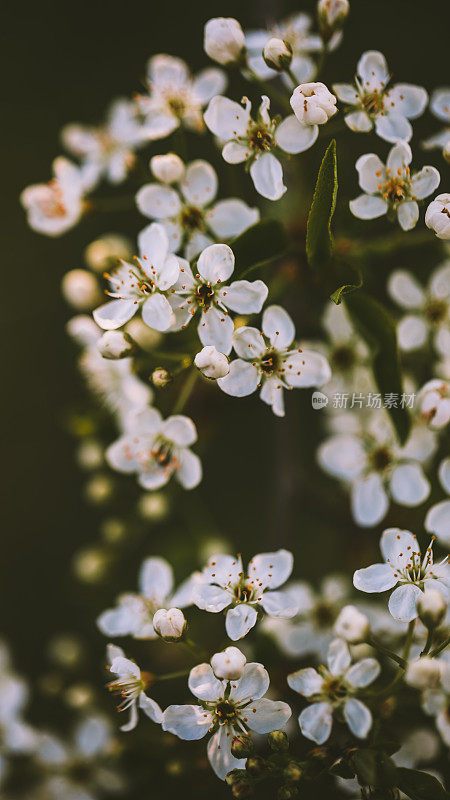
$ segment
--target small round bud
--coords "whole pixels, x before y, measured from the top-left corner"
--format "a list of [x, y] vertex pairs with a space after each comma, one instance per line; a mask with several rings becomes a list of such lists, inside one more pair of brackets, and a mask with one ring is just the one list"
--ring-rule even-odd
[[119, 259], [128, 260], [134, 251], [131, 242], [126, 238], [117, 234], [107, 234], [89, 244], [85, 250], [84, 255], [87, 266], [96, 272], [102, 274], [116, 266]]
[[438, 379], [432, 379], [425, 384], [419, 392], [418, 397], [421, 417], [428, 425], [431, 429], [436, 430], [444, 428], [450, 422], [450, 382]]
[[231, 752], [234, 757], [239, 759], [244, 758], [248, 758], [253, 753], [254, 747], [252, 739], [250, 735], [244, 734], [242, 733], [233, 737], [231, 745]]
[[90, 502], [101, 505], [107, 501], [112, 496], [113, 490], [113, 483], [109, 476], [97, 472], [86, 485], [85, 490], [85, 495]]
[[301, 84], [295, 89], [290, 99], [290, 103], [296, 117], [302, 124], [315, 125], [325, 124], [337, 111], [336, 105], [337, 99], [328, 89], [323, 83], [319, 82]]
[[177, 608], [170, 608], [169, 610], [161, 609], [157, 610], [153, 617], [153, 627], [156, 633], [166, 642], [174, 642], [180, 639], [183, 635], [187, 624], [183, 612]]
[[417, 603], [417, 607], [420, 619], [426, 628], [434, 628], [439, 626], [445, 617], [447, 609], [447, 605], [442, 593], [434, 589], [427, 589], [420, 597]]
[[267, 766], [264, 758], [257, 756], [251, 756], [247, 759], [246, 764], [246, 770], [248, 774], [255, 778], [262, 777], [265, 772], [266, 772]]
[[86, 270], [82, 269], [73, 269], [66, 273], [63, 278], [61, 286], [63, 295], [66, 301], [77, 310], [82, 311], [86, 311], [91, 309], [101, 302], [101, 294], [96, 277]]
[[450, 163], [450, 138], [445, 145], [443, 149], [443, 156], [447, 163]]
[[246, 51], [245, 36], [240, 24], [236, 19], [220, 17], [211, 19], [206, 23], [204, 31], [204, 50], [211, 59], [223, 65], [242, 62], [245, 56]]
[[275, 752], [286, 751], [289, 749], [289, 739], [287, 735], [284, 731], [278, 730], [274, 730], [268, 734], [268, 743], [270, 748]]
[[216, 653], [211, 659], [211, 664], [213, 671], [217, 678], [231, 681], [240, 679], [247, 661], [245, 656], [237, 647], [231, 646], [226, 648], [223, 652]]
[[450, 193], [444, 193], [437, 196], [428, 206], [425, 215], [425, 223], [427, 227], [435, 231], [436, 236], [443, 240], [450, 240]]
[[349, 0], [319, 0], [317, 8], [319, 21], [321, 27], [325, 32], [330, 33], [342, 26], [350, 10]]
[[77, 452], [77, 459], [78, 463], [82, 469], [89, 470], [97, 469], [103, 465], [103, 449], [100, 443], [93, 439], [87, 439], [82, 441]]
[[158, 388], [163, 388], [167, 385], [172, 381], [172, 377], [170, 373], [166, 369], [162, 367], [158, 367], [152, 372], [151, 378], [153, 385]]
[[162, 492], [150, 492], [142, 495], [139, 500], [138, 505], [138, 511], [143, 518], [154, 522], [158, 522], [162, 520], [167, 516], [169, 509], [167, 498]]
[[334, 625], [334, 632], [340, 637], [352, 644], [357, 644], [363, 642], [367, 637], [370, 630], [370, 626], [368, 618], [353, 605], [347, 605], [341, 611]]
[[108, 564], [108, 559], [104, 551], [99, 548], [92, 547], [79, 551], [75, 556], [73, 560], [73, 570], [78, 579], [86, 583], [90, 583], [94, 584], [102, 580], [107, 572]]
[[271, 38], [264, 47], [263, 52], [263, 58], [269, 68], [278, 71], [286, 70], [290, 66], [292, 59], [292, 47], [288, 43], [281, 39], [277, 38]]
[[212, 345], [207, 345], [195, 356], [194, 362], [197, 367], [205, 377], [212, 379], [217, 379], [223, 377], [229, 373], [230, 368], [227, 356], [221, 353]]
[[100, 353], [104, 358], [115, 360], [131, 356], [136, 349], [136, 346], [129, 334], [118, 330], [110, 330], [104, 332], [98, 342], [97, 346]]
[[301, 778], [303, 774], [303, 770], [295, 761], [291, 761], [286, 766], [283, 771], [283, 775], [286, 780], [293, 783], [297, 783]]
[[125, 330], [140, 347], [145, 350], [150, 351], [160, 345], [162, 338], [162, 334], [146, 325], [141, 319], [136, 317], [126, 324]]
[[[228, 786], [232, 786], [235, 783], [242, 780], [246, 780], [246, 774], [245, 770], [236, 768], [228, 772], [226, 776], [225, 781]], [[239, 738], [238, 736], [233, 738]]]
[[421, 690], [431, 688], [435, 688], [439, 686], [441, 677], [441, 669], [438, 661], [429, 657], [425, 656], [408, 664], [405, 679], [408, 684], [413, 687]]
[[169, 184], [181, 181], [184, 175], [185, 169], [184, 161], [175, 153], [168, 153], [166, 154], [153, 156], [150, 161], [150, 169], [156, 179], [162, 182], [162, 183]]

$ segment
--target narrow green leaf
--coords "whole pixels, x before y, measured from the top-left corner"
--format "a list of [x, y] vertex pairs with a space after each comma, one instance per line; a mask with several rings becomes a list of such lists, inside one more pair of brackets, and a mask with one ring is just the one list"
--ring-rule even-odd
[[399, 439], [403, 445], [407, 439], [410, 431], [411, 420], [407, 410], [401, 407], [401, 398], [403, 390], [395, 324], [391, 316], [382, 304], [362, 291], [345, 296], [345, 302], [346, 306], [355, 327], [371, 349], [373, 373], [379, 391], [382, 395], [389, 394], [397, 395], [398, 406], [388, 409]]
[[336, 142], [333, 138], [326, 151], [320, 167], [307, 225], [306, 252], [309, 264], [314, 268], [322, 268], [327, 265], [330, 260], [333, 250], [333, 239], [331, 231], [331, 221], [335, 210], [338, 188]]
[[397, 768], [396, 773], [397, 787], [412, 800], [449, 800], [450, 793], [446, 791], [438, 779], [431, 775], [422, 771], [404, 768]]
[[362, 287], [363, 283], [362, 277], [358, 270], [358, 274], [355, 278], [356, 282], [352, 283], [347, 283], [343, 284], [330, 295], [330, 299], [337, 305], [339, 305], [345, 295], [349, 294], [358, 289]]
[[249, 228], [229, 243], [235, 255], [236, 263], [233, 279], [240, 278], [269, 261], [281, 256], [286, 250], [288, 242], [285, 229], [280, 221], [273, 219], [267, 219], [259, 222]]

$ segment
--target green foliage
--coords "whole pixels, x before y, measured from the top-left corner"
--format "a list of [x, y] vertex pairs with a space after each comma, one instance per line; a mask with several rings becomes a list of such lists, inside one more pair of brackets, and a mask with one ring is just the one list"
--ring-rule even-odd
[[233, 240], [230, 245], [235, 255], [236, 263], [233, 279], [238, 279], [269, 261], [279, 257], [286, 251], [288, 243], [286, 231], [280, 221], [273, 219], [267, 219], [259, 222], [249, 228]]
[[[345, 304], [355, 327], [371, 349], [374, 378], [381, 394], [392, 393], [399, 394], [399, 399], [403, 391], [400, 364], [395, 325], [391, 316], [381, 303], [363, 292], [356, 292], [346, 297]], [[408, 437], [410, 429], [410, 416], [405, 408], [397, 407], [391, 407], [389, 412], [400, 442], [404, 444]]]
[[332, 256], [334, 243], [331, 231], [331, 222], [335, 209], [338, 189], [336, 141], [333, 139], [326, 151], [320, 167], [308, 220], [307, 228], [306, 251], [309, 264], [313, 268], [324, 268], [329, 262]]
[[404, 768], [397, 768], [396, 775], [397, 787], [412, 800], [445, 800], [450, 798], [450, 793], [446, 791], [438, 779], [427, 773], [416, 770]]
[[356, 276], [352, 279], [356, 282], [348, 283], [344, 283], [340, 286], [330, 295], [330, 299], [337, 305], [339, 305], [343, 299], [344, 295], [349, 294], [358, 289], [362, 287], [363, 283], [362, 276], [358, 270], [354, 270]]

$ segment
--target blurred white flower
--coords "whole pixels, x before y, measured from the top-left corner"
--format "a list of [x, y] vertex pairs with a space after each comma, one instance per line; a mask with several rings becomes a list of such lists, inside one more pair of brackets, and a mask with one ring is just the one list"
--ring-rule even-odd
[[325, 32], [331, 31], [342, 25], [349, 12], [350, 8], [349, 0], [318, 0], [317, 7], [317, 11], [321, 27], [325, 29]]
[[419, 598], [417, 602], [417, 607], [420, 620], [427, 629], [438, 627], [445, 617], [448, 610], [448, 605], [442, 593], [434, 589], [430, 588], [425, 590], [423, 594]]
[[119, 647], [110, 644], [107, 649], [108, 659], [108, 667], [117, 677], [107, 685], [110, 691], [119, 695], [122, 699], [118, 707], [119, 712], [130, 711], [130, 720], [120, 727], [122, 731], [130, 731], [136, 727], [138, 720], [138, 708], [153, 721], [160, 724], [163, 716], [162, 711], [158, 704], [145, 694], [145, 690], [148, 685], [147, 677], [139, 668], [136, 663], [125, 657], [123, 650]]
[[290, 103], [297, 119], [301, 124], [314, 125], [324, 124], [337, 112], [336, 103], [336, 98], [328, 89], [325, 84], [318, 82], [312, 83], [303, 83], [296, 87], [290, 99]]
[[[450, 547], [450, 497], [436, 504], [428, 510], [425, 520], [424, 526], [427, 531], [437, 537], [444, 547]], [[441, 462], [438, 472], [440, 482], [445, 492], [450, 496], [450, 456]]]
[[209, 245], [217, 241], [222, 243], [235, 237], [259, 220], [259, 210], [248, 206], [244, 201], [238, 198], [231, 198], [214, 202], [218, 188], [217, 174], [211, 165], [206, 161], [199, 159], [188, 164], [177, 189], [157, 183], [146, 184], [140, 188], [136, 196], [136, 201], [139, 211], [146, 216], [155, 219], [165, 227], [169, 240], [170, 249], [175, 252], [181, 250], [189, 261]]
[[423, 142], [422, 146], [426, 149], [440, 148], [443, 152], [445, 158], [445, 152], [450, 144], [450, 87], [436, 89], [431, 95], [430, 104], [430, 110], [438, 119], [443, 121], [447, 125], [439, 133], [430, 137]]
[[284, 406], [283, 389], [320, 386], [329, 380], [331, 373], [327, 360], [320, 354], [313, 351], [303, 350], [294, 344], [295, 330], [294, 325], [290, 317], [282, 307], [273, 305], [265, 309], [262, 319], [262, 333], [256, 328], [244, 326], [236, 331], [233, 338], [233, 346], [238, 358], [231, 362], [229, 374], [218, 380], [218, 384], [223, 391], [233, 396], [242, 397], [252, 393], [261, 385], [260, 398], [272, 408], [275, 415], [284, 417]]
[[439, 195], [431, 202], [426, 211], [425, 220], [427, 227], [435, 231], [437, 237], [444, 240], [450, 240], [450, 193], [444, 193]]
[[217, 351], [217, 349], [212, 345], [204, 347], [195, 357], [194, 362], [198, 369], [207, 377], [213, 379], [217, 379], [223, 377], [229, 373], [229, 362], [227, 356]]
[[439, 379], [433, 379], [425, 384], [419, 392], [418, 397], [420, 412], [422, 417], [432, 429], [440, 429], [445, 427], [450, 421], [450, 383]]
[[49, 236], [59, 236], [75, 226], [84, 211], [84, 195], [90, 186], [83, 171], [65, 158], [59, 157], [53, 161], [53, 178], [50, 182], [32, 185], [23, 190], [20, 196], [21, 203], [27, 213], [28, 223], [33, 230]]
[[419, 117], [426, 107], [428, 96], [424, 88], [401, 82], [388, 89], [391, 76], [384, 55], [378, 51], [367, 51], [361, 57], [357, 65], [357, 72], [354, 85], [343, 83], [335, 83], [332, 87], [338, 98], [348, 109], [345, 115], [345, 122], [351, 130], [358, 132], [368, 132], [375, 126], [376, 133], [387, 142], [408, 141], [412, 138], [412, 127], [409, 120]]
[[355, 696], [374, 681], [380, 673], [380, 665], [374, 658], [363, 659], [352, 665], [349, 647], [342, 639], [334, 639], [329, 646], [327, 661], [327, 667], [322, 666], [319, 672], [312, 668], [302, 669], [289, 675], [287, 679], [290, 688], [307, 698], [312, 704], [302, 711], [299, 717], [299, 725], [304, 736], [320, 745], [327, 741], [331, 733], [334, 713], [342, 713], [347, 724], [353, 734], [359, 738], [366, 738], [372, 726], [372, 714], [364, 703]]
[[201, 702], [197, 705], [171, 705], [164, 711], [162, 724], [163, 730], [170, 732], [185, 740], [197, 740], [209, 733], [213, 734], [208, 742], [207, 751], [209, 761], [216, 775], [223, 780], [233, 768], [244, 768], [245, 759], [237, 759], [230, 753], [233, 736], [250, 730], [262, 734], [284, 727], [291, 715], [291, 708], [284, 702], [270, 700], [264, 697], [269, 687], [269, 676], [263, 665], [256, 663], [247, 663], [240, 678], [235, 681], [220, 681], [214, 674], [212, 667], [204, 662], [191, 670], [188, 683], [191, 691]]
[[[274, 25], [268, 30], [251, 30], [246, 33], [247, 57], [247, 62], [252, 71], [261, 79], [270, 79], [276, 77], [278, 73], [269, 67], [264, 60], [262, 54], [265, 46], [271, 38], [276, 38], [284, 41], [292, 50], [292, 60], [290, 68], [299, 83], [311, 80], [315, 71], [315, 65], [311, 54], [319, 52], [322, 48], [322, 41], [320, 36], [310, 32], [312, 21], [308, 14], [301, 12], [289, 17]], [[337, 42], [330, 42], [332, 50]]]
[[357, 644], [364, 641], [367, 637], [370, 631], [370, 624], [366, 615], [361, 612], [358, 608], [353, 605], [347, 605], [341, 611], [334, 625], [334, 630], [337, 636], [352, 644]]
[[365, 220], [377, 218], [389, 212], [395, 213], [402, 230], [410, 230], [415, 227], [419, 217], [419, 208], [417, 200], [421, 200], [434, 192], [440, 182], [439, 170], [431, 166], [427, 166], [411, 176], [409, 165], [412, 159], [411, 149], [406, 142], [399, 142], [392, 147], [385, 166], [376, 154], [367, 154], [360, 157], [355, 164], [359, 175], [359, 184], [364, 193], [354, 200], [350, 201], [350, 209], [354, 216]]
[[432, 335], [435, 349], [442, 358], [450, 357], [450, 261], [446, 261], [431, 272], [427, 287], [422, 287], [413, 274], [405, 270], [397, 270], [391, 273], [387, 287], [389, 293], [392, 298], [406, 313], [397, 325], [397, 332], [399, 345], [402, 350], [411, 351], [421, 347], [427, 343], [428, 339]]
[[358, 590], [371, 593], [378, 593], [394, 589], [389, 600], [389, 610], [394, 618], [406, 622], [416, 619], [418, 615], [417, 603], [425, 589], [432, 588], [439, 590], [448, 600], [448, 584], [450, 580], [450, 567], [446, 556], [441, 562], [433, 563], [433, 540], [422, 557], [416, 537], [411, 532], [397, 528], [389, 528], [383, 532], [380, 542], [380, 547], [385, 563], [378, 563], [355, 572], [353, 580], [355, 586]]
[[441, 677], [441, 669], [439, 660], [426, 656], [420, 658], [409, 662], [406, 670], [405, 677], [406, 682], [414, 688], [424, 690], [424, 689], [435, 688], [439, 686]]
[[245, 162], [257, 192], [262, 196], [271, 200], [279, 200], [286, 191], [283, 181], [283, 173], [281, 164], [275, 152], [283, 151], [290, 154], [297, 154], [310, 148], [318, 137], [318, 127], [314, 125], [305, 125], [299, 122], [293, 114], [279, 122], [269, 116], [270, 99], [266, 96], [262, 96], [262, 101], [255, 120], [250, 116], [251, 104], [248, 98], [243, 98], [243, 105], [222, 96], [215, 96], [208, 105], [204, 117], [207, 126], [223, 143], [222, 156], [227, 163], [236, 164]]
[[89, 271], [84, 269], [72, 269], [64, 275], [61, 285], [63, 295], [67, 302], [74, 308], [79, 311], [88, 311], [95, 307], [101, 299], [101, 295], [98, 282], [96, 276]]
[[228, 65], [242, 62], [245, 58], [246, 46], [244, 33], [238, 21], [233, 18], [228, 18], [220, 17], [211, 19], [205, 24], [204, 33], [204, 49], [207, 55], [213, 60], [223, 65]]

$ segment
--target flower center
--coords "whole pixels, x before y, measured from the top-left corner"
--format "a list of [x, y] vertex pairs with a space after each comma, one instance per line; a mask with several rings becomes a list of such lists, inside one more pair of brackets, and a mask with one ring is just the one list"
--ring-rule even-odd
[[444, 320], [446, 316], [447, 312], [447, 304], [445, 301], [437, 299], [431, 299], [427, 304], [425, 310], [425, 314], [428, 319], [431, 323], [438, 323]]
[[235, 599], [241, 603], [247, 603], [252, 600], [254, 595], [254, 591], [253, 587], [245, 585], [237, 584], [234, 589], [234, 595]]
[[392, 458], [390, 451], [385, 447], [378, 447], [373, 450], [369, 457], [370, 463], [374, 470], [378, 472], [382, 472], [391, 464]]
[[387, 179], [382, 190], [382, 196], [395, 206], [406, 197], [408, 189], [408, 185], [405, 179], [398, 177]]
[[332, 676], [325, 682], [324, 689], [325, 692], [332, 701], [339, 701], [343, 699], [347, 696], [347, 689], [341, 678]]
[[197, 303], [200, 308], [208, 309], [211, 305], [213, 301], [215, 292], [211, 285], [207, 283], [197, 285], [195, 292], [195, 298]]
[[63, 197], [61, 189], [57, 181], [50, 182], [49, 191], [44, 198], [41, 199], [40, 205], [45, 216], [52, 218], [61, 217], [65, 216], [67, 210], [63, 201]]
[[333, 625], [337, 616], [332, 606], [329, 605], [324, 602], [322, 603], [317, 603], [313, 610], [312, 615], [314, 621], [318, 628], [322, 629], [326, 629]]
[[151, 454], [153, 459], [156, 461], [161, 468], [165, 468], [169, 466], [177, 460], [173, 457], [172, 445], [168, 441], [163, 441], [156, 450], [152, 450]]
[[351, 347], [343, 345], [334, 349], [334, 350], [331, 354], [331, 362], [336, 369], [344, 372], [351, 369], [355, 363], [355, 354]]
[[364, 108], [368, 114], [376, 114], [382, 111], [384, 106], [383, 98], [383, 94], [377, 91], [370, 93], [366, 93], [361, 97], [361, 101]]
[[229, 722], [236, 719], [237, 715], [237, 710], [234, 705], [230, 702], [223, 701], [217, 704], [215, 709], [215, 713], [218, 718], [219, 723]]
[[173, 114], [180, 118], [185, 114], [186, 110], [186, 105], [183, 99], [179, 95], [175, 95], [168, 98], [167, 102], [169, 107]]
[[262, 152], [270, 150], [273, 146], [273, 138], [269, 132], [265, 128], [261, 127], [257, 127], [252, 130], [249, 138], [249, 142], [252, 148], [257, 151], [262, 151]]
[[278, 354], [273, 350], [268, 350], [263, 356], [260, 361], [260, 367], [263, 373], [267, 375], [274, 374], [279, 368], [279, 358]]
[[198, 208], [194, 206], [186, 206], [183, 210], [181, 214], [181, 223], [183, 227], [192, 230], [198, 229], [203, 227], [203, 215], [202, 211]]

